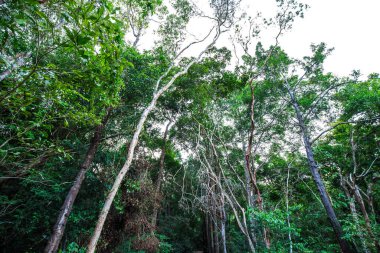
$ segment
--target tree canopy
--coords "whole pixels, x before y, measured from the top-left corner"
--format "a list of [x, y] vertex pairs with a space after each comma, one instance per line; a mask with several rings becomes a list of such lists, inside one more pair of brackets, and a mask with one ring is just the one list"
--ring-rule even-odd
[[[2, 252], [163, 252], [366, 252], [380, 252], [380, 76], [376, 72], [364, 78], [355, 69], [350, 76], [342, 77], [324, 70], [325, 61], [334, 49], [322, 42], [310, 45], [310, 54], [298, 59], [291, 57], [281, 46], [282, 35], [291, 29], [294, 22], [301, 22], [309, 6], [295, 0], [276, 0], [277, 8], [270, 17], [245, 12], [239, 0], [210, 0], [206, 2], [182, 0], [0, 0], [0, 231]], [[263, 44], [260, 35], [274, 31], [272, 44]], [[194, 34], [192, 22], [203, 24], [200, 35]]]

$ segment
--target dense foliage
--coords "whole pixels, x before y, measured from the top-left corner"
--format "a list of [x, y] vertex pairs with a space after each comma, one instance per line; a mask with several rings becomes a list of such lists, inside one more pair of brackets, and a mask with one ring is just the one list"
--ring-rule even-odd
[[[343, 79], [323, 70], [324, 61], [332, 51], [323, 43], [311, 45], [310, 55], [300, 59], [293, 59], [279, 47], [278, 39], [308, 7], [293, 0], [277, 1], [278, 9], [273, 18], [259, 21], [246, 15], [238, 16], [239, 1], [209, 1], [210, 17], [191, 1], [181, 0], [168, 2], [156, 0], [0, 0], [0, 252], [85, 252], [91, 237], [98, 252], [374, 252], [380, 252], [380, 77], [375, 73], [363, 80], [358, 70]], [[191, 19], [201, 17], [215, 24], [204, 37], [186, 44], [191, 36], [186, 29]], [[254, 42], [267, 27], [274, 27], [280, 30], [272, 46]], [[215, 43], [224, 32], [233, 30], [235, 53], [224, 47], [216, 47]], [[149, 36], [152, 23], [158, 23], [157, 38], [151, 50], [138, 50], [139, 43], [154, 38]], [[199, 46], [201, 51], [185, 57], [182, 52], [195, 45]], [[242, 55], [238, 55], [235, 47], [241, 46]], [[101, 232], [99, 241], [92, 235]], [[104, 228], [100, 221], [105, 212]], [[233, 69], [234, 57], [239, 59]], [[107, 200], [112, 204], [107, 211]]]

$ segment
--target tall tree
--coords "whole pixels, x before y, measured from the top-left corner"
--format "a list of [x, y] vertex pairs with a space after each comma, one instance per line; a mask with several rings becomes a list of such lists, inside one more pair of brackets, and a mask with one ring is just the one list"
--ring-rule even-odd
[[[342, 227], [337, 217], [324, 183], [319, 171], [319, 166], [316, 161], [313, 149], [311, 143], [310, 130], [307, 126], [307, 122], [310, 121], [311, 114], [314, 114], [322, 99], [326, 97], [330, 91], [342, 85], [341, 80], [327, 79], [325, 78], [330, 78], [322, 75], [322, 65], [324, 60], [331, 50], [327, 49], [325, 44], [322, 44], [312, 47], [314, 55], [311, 57], [305, 57], [306, 61], [303, 66], [305, 72], [300, 78], [296, 77], [292, 77], [290, 78], [285, 75], [288, 73], [283, 74], [284, 86], [288, 93], [292, 107], [293, 107], [297, 121], [298, 126], [300, 130], [310, 170], [319, 193], [322, 202], [334, 231], [342, 252], [354, 252], [350, 244], [344, 237]], [[316, 83], [321, 85], [320, 91], [312, 91], [313, 97], [311, 103], [306, 103], [303, 107], [307, 109], [303, 113], [298, 99], [296, 96], [295, 91], [296, 88], [302, 88], [307, 91], [304, 87], [308, 81], [303, 78], [309, 78]]]
[[[191, 60], [178, 72], [173, 75], [166, 84], [160, 87], [162, 79], [167, 76], [174, 65], [171, 66], [165, 74], [158, 79], [153, 95], [152, 99], [148, 106], [144, 110], [138, 123], [132, 139], [130, 143], [126, 162], [125, 163], [118, 174], [111, 190], [107, 197], [94, 232], [94, 233], [88, 246], [87, 252], [91, 253], [95, 251], [96, 245], [98, 240], [106, 218], [116, 194], [125, 175], [128, 171], [132, 162], [134, 151], [138, 141], [141, 132], [149, 114], [155, 108], [157, 101], [163, 93], [165, 93], [174, 83], [179, 77], [186, 74], [192, 65], [200, 60], [204, 53], [210, 49], [217, 41], [222, 31], [222, 27], [229, 23], [229, 22], [233, 17], [233, 11], [231, 14], [231, 3], [223, 2], [219, 6], [219, 4], [212, 5], [215, 9], [217, 15], [216, 18], [216, 24], [206, 37], [207, 38], [210, 34], [212, 30], [215, 30], [215, 35], [209, 44], [200, 52], [196, 58]], [[174, 58], [175, 60], [185, 50], [193, 44], [200, 42], [199, 41], [188, 44], [190, 45], [184, 47]]]

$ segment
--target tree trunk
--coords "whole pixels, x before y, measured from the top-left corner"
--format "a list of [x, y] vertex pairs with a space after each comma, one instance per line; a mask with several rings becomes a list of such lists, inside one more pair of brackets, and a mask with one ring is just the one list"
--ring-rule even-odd
[[[209, 223], [210, 229], [210, 242], [211, 248], [210, 246], [211, 250], [210, 253], [215, 253], [215, 245], [214, 241], [215, 243], [214, 236], [214, 222], [212, 218], [211, 218]], [[211, 214], [210, 216], [212, 216]]]
[[375, 218], [375, 222], [376, 220], [376, 215], [373, 202], [373, 192], [372, 190], [373, 186], [373, 182], [371, 182], [373, 181], [369, 182], [368, 181], [367, 186], [368, 184], [367, 189], [368, 203], [372, 214]]
[[367, 211], [362, 197], [358, 187], [354, 182], [353, 189], [354, 195], [357, 202], [358, 203], [362, 213], [364, 217], [366, 228], [375, 245], [377, 252], [380, 253], [380, 245], [378, 240], [375, 236], [372, 230], [371, 226], [371, 222]]
[[288, 230], [289, 248], [289, 253], [293, 253], [293, 245], [291, 233], [290, 215], [289, 210], [289, 188], [290, 170], [290, 166], [288, 165], [287, 177], [286, 182], [286, 195], [285, 193], [286, 199], [286, 204], [287, 220]]
[[155, 107], [157, 101], [160, 96], [164, 91], [155, 94], [150, 104], [144, 111], [140, 119], [130, 144], [127, 156], [127, 160], [118, 174], [112, 187], [107, 197], [101, 212], [98, 219], [93, 235], [88, 246], [87, 253], [93, 253], [95, 250], [95, 248], [107, 216], [110, 209], [113, 201], [120, 186], [122, 181], [129, 170], [134, 154], [135, 148], [138, 142], [139, 137], [144, 125], [147, 118], [150, 113]]
[[211, 241], [210, 228], [209, 214], [207, 213], [206, 212], [205, 219], [205, 224], [206, 238], [207, 248], [207, 252], [212, 253]]
[[363, 249], [363, 251], [366, 253], [370, 253], [366, 244], [365, 240], [363, 236], [363, 232], [360, 225], [358, 216], [355, 205], [354, 199], [351, 195], [350, 192], [346, 186], [345, 180], [342, 175], [340, 175], [341, 179], [341, 186], [343, 189], [346, 196], [349, 201], [349, 205], [352, 216], [354, 221], [355, 227], [355, 229], [357, 229], [359, 233], [360, 244], [361, 242]]
[[160, 159], [159, 164], [159, 168], [158, 177], [156, 183], [154, 201], [153, 213], [152, 218], [152, 222], [151, 220], [152, 227], [156, 227], [158, 211], [160, 204], [158, 200], [158, 199], [160, 192], [161, 184], [163, 179], [164, 167], [165, 156], [167, 139], [169, 129], [170, 125], [172, 122], [170, 120], [169, 122], [166, 126], [163, 138], [163, 146], [162, 144]]
[[106, 113], [103, 119], [102, 123], [95, 128], [94, 134], [91, 140], [86, 156], [76, 177], [73, 185], [70, 189], [62, 206], [51, 236], [47, 245], [44, 251], [46, 253], [53, 253], [57, 252], [60, 242], [64, 233], [65, 228], [68, 218], [70, 214], [75, 200], [77, 196], [85, 177], [85, 175], [93, 161], [96, 152], [98, 147], [101, 140], [102, 133], [107, 122], [111, 111], [111, 107], [108, 107]]
[[[251, 185], [250, 173], [248, 172], [247, 167], [245, 167], [244, 173], [245, 177], [245, 184], [246, 190], [245, 188], [247, 201], [248, 206], [253, 207], [254, 201], [253, 197], [253, 193]], [[255, 219], [251, 214], [248, 218], [248, 229], [253, 243], [257, 246], [257, 241], [255, 231], [256, 224]], [[245, 141], [244, 140], [242, 144], [243, 150], [243, 159], [246, 166], [246, 164], [246, 150], [247, 150]], [[243, 134], [240, 135], [243, 137]]]
[[[219, 245], [219, 228], [218, 224], [219, 218], [217, 212], [217, 208], [216, 197], [212, 199], [212, 208], [213, 222], [214, 226], [213, 227], [214, 241], [215, 249], [215, 253], [219, 253], [220, 252]], [[215, 195], [217, 195], [216, 193]]]
[[[261, 193], [258, 187], [257, 183], [256, 172], [258, 171], [254, 170], [252, 173], [251, 162], [251, 154], [252, 150], [253, 136], [255, 128], [254, 113], [255, 103], [254, 86], [252, 85], [253, 79], [250, 80], [251, 93], [250, 116], [250, 120], [251, 124], [249, 133], [247, 149], [246, 148], [245, 159], [245, 164], [246, 174], [248, 171], [248, 174], [251, 180], [252, 187], [256, 195], [256, 202], [260, 211], [264, 212], [263, 204], [263, 200], [261, 196]], [[268, 227], [267, 229], [265, 225], [263, 225], [263, 232], [264, 242], [268, 251], [270, 248], [270, 243], [269, 232]], [[253, 204], [252, 202], [251, 205]]]
[[[227, 182], [226, 184], [229, 194], [225, 193], [222, 186], [221, 181], [221, 175], [224, 180], [226, 180], [226, 178], [222, 168], [220, 165], [217, 151], [211, 139], [206, 135], [207, 139], [208, 139], [213, 151], [217, 166], [219, 169], [219, 177], [214, 172], [214, 177], [219, 179], [215, 181], [217, 186], [220, 191], [221, 199], [221, 209], [223, 213], [222, 216], [222, 221], [224, 218], [224, 222], [228, 220], [226, 216], [224, 207], [225, 203], [225, 198], [230, 206], [233, 212], [237, 222], [238, 226], [243, 234], [246, 236], [251, 252], [255, 252], [255, 247], [252, 241], [246, 221], [246, 213], [245, 209], [240, 206], [231, 188]], [[236, 209], [235, 204], [240, 210], [242, 215], [243, 221], [240, 220], [238, 213]], [[245, 145], [243, 142], [243, 147]], [[225, 245], [222, 246], [225, 247]]]
[[226, 214], [224, 204], [224, 197], [222, 193], [221, 194], [221, 209], [220, 207], [221, 215], [221, 237], [222, 243], [223, 253], [227, 253], [226, 242]]
[[305, 123], [303, 118], [297, 101], [293, 92], [287, 83], [286, 87], [290, 96], [292, 104], [296, 113], [296, 115], [301, 132], [307, 156], [308, 164], [319, 193], [322, 202], [334, 231], [336, 237], [343, 253], [349, 253], [354, 252], [347, 241], [343, 237], [343, 231], [340, 224], [339, 220], [338, 220], [330, 200], [324, 184], [320, 174], [318, 166], [314, 158], [314, 154], [311, 145], [310, 140]]
[[[93, 235], [88, 245], [87, 253], [94, 253], [98, 241], [104, 224], [112, 203], [120, 186], [122, 181], [129, 170], [134, 154], [135, 148], [137, 144], [139, 137], [144, 125], [147, 118], [151, 111], [155, 108], [157, 101], [161, 95], [169, 89], [177, 79], [179, 77], [187, 73], [190, 67], [196, 62], [198, 62], [205, 52], [214, 45], [220, 34], [220, 27], [218, 27], [217, 32], [212, 42], [199, 54], [197, 58], [188, 63], [183, 70], [177, 73], [172, 77], [168, 83], [159, 89], [159, 81], [156, 85], [156, 90], [150, 103], [144, 110], [141, 116], [135, 131], [128, 150], [127, 158], [125, 163], [119, 172], [109, 193], [107, 197], [101, 212], [98, 219]], [[161, 80], [162, 78], [158, 79]]]

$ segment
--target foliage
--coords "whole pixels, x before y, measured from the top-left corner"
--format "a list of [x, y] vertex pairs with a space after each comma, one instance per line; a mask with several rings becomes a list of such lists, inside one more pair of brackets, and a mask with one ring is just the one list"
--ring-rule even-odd
[[[324, 72], [324, 62], [333, 51], [325, 43], [311, 44], [311, 54], [300, 59], [291, 58], [277, 43], [269, 46], [259, 42], [254, 46], [246, 37], [236, 35], [244, 50], [244, 56], [236, 56], [226, 47], [210, 47], [202, 59], [191, 66], [158, 101], [156, 107], [149, 116], [139, 140], [132, 165], [114, 201], [97, 249], [101, 252], [212, 252], [221, 251], [224, 240], [227, 252], [250, 252], [253, 246], [257, 252], [318, 252], [338, 252], [339, 248], [309, 170], [308, 162], [303, 150], [300, 129], [287, 90], [293, 91], [322, 177], [334, 209], [343, 227], [344, 237], [353, 244], [358, 252], [376, 252], [380, 235], [380, 141], [380, 79], [377, 73], [372, 74], [365, 80], [359, 80], [357, 71], [347, 78]], [[120, 167], [124, 164], [130, 142], [141, 114], [150, 102], [157, 85], [166, 83], [194, 58], [176, 55], [188, 44], [187, 29], [193, 17], [205, 17], [192, 1], [181, 0], [171, 1], [169, 7], [162, 0], [90, 1], [33, 0], [17, 1], [0, 1], [0, 198], [0, 231], [2, 252], [40, 252], [45, 247], [62, 204], [86, 156], [92, 136], [108, 110], [112, 108], [93, 161], [70, 214], [59, 252], [64, 253], [84, 252], [102, 206]], [[263, 20], [264, 26], [249, 32], [253, 39], [268, 25], [277, 25], [281, 32], [290, 29], [296, 17], [302, 17], [308, 6], [297, 1], [277, 1], [280, 10], [273, 19]], [[241, 33], [244, 29], [234, 22], [238, 1], [214, 1], [208, 1], [213, 12], [228, 29], [232, 27]], [[153, 17], [160, 20], [157, 30], [158, 40], [153, 48], [145, 51], [137, 49], [137, 43]], [[247, 172], [247, 146], [252, 132], [252, 148]], [[134, 35], [136, 44], [128, 43], [126, 37], [130, 32]], [[158, 214], [157, 224], [152, 222], [155, 209]], [[239, 64], [233, 69], [234, 57], [239, 57]], [[164, 130], [169, 122], [168, 134], [164, 140]], [[265, 239], [270, 241], [269, 249]]]

